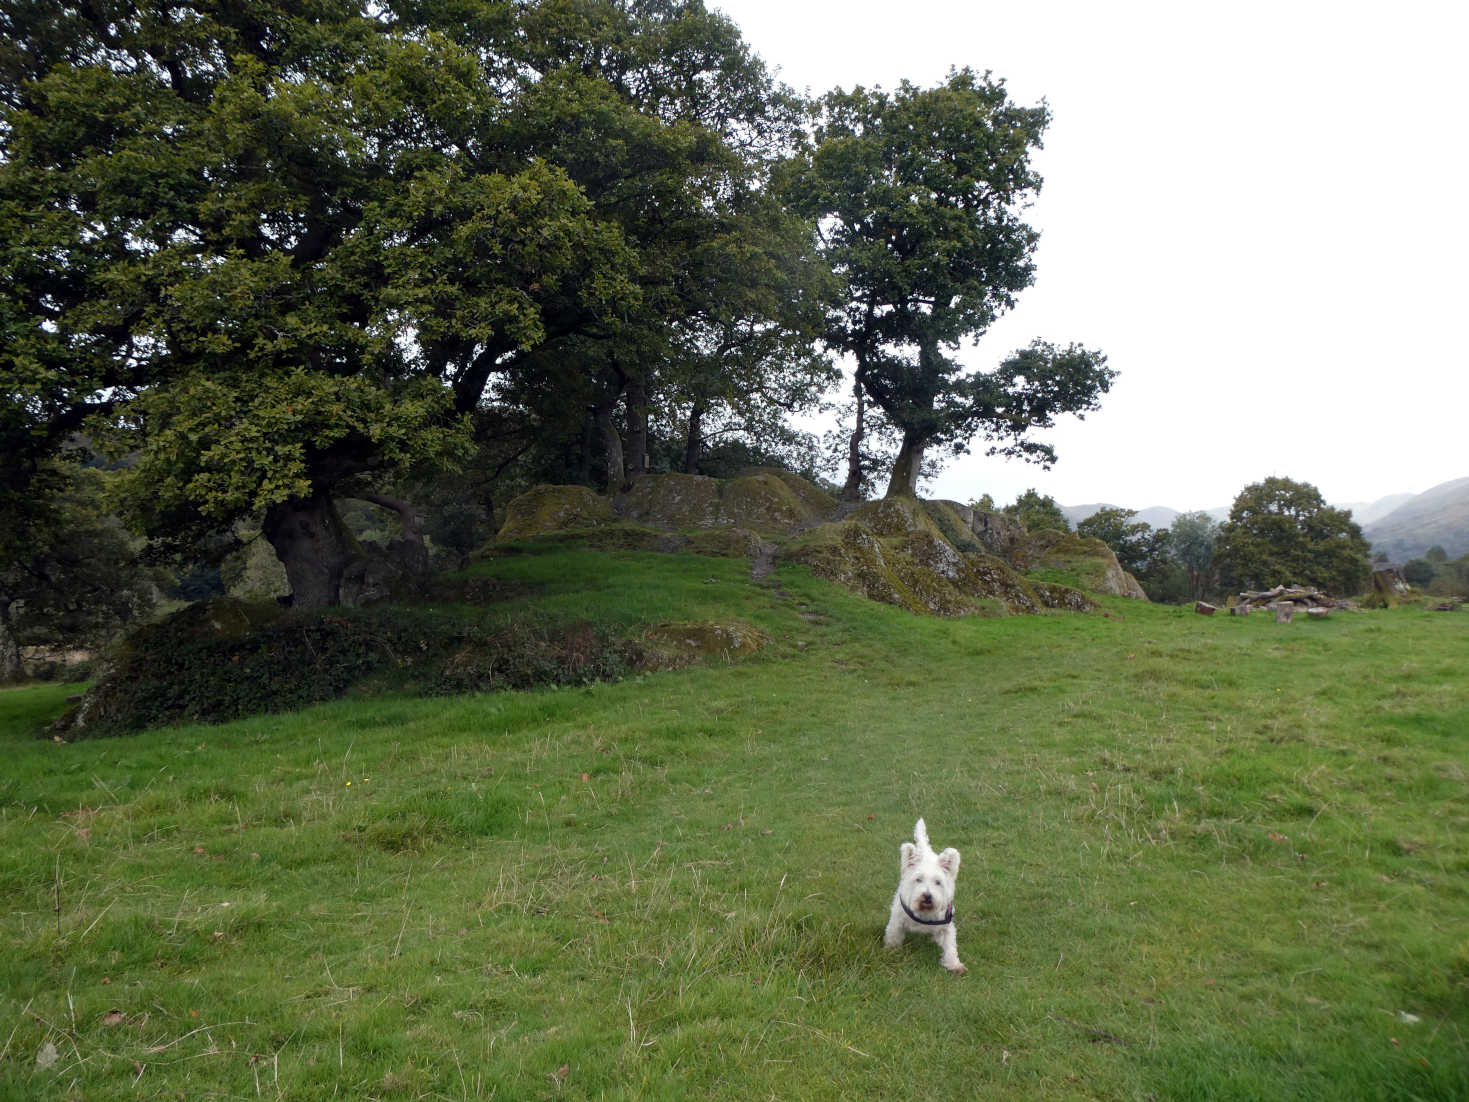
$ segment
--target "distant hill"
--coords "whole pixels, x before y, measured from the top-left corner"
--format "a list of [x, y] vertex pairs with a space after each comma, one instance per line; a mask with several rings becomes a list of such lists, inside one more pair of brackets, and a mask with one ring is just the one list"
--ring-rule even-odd
[[[1421, 495], [1406, 493], [1393, 494], [1371, 502], [1331, 503], [1333, 507], [1351, 511], [1354, 520], [1365, 529], [1380, 519], [1384, 520], [1414, 500], [1469, 482], [1469, 478], [1444, 484]], [[1156, 529], [1167, 529], [1182, 511], [1166, 506], [1153, 506], [1133, 512], [1132, 516]], [[1107, 503], [1088, 504], [1059, 507], [1072, 527], [1104, 508], [1123, 508]], [[1230, 506], [1219, 506], [1202, 510], [1215, 521], [1221, 523], [1228, 518]], [[1442, 539], [1435, 538], [1423, 544], [1418, 550], [1406, 557], [1413, 557], [1435, 543], [1444, 543]], [[1443, 544], [1452, 557], [1457, 557], [1448, 544]], [[1436, 503], [1429, 508], [1430, 513], [1439, 507]], [[1389, 550], [1389, 554], [1399, 558], [1396, 552]]]
[[1373, 522], [1363, 525], [1364, 535], [1372, 543], [1374, 552], [1384, 552], [1392, 559], [1399, 562], [1418, 557], [1435, 544], [1442, 546], [1452, 560], [1469, 552], [1469, 476], [1443, 483], [1413, 497]]
[[1362, 526], [1369, 525], [1391, 513], [1417, 496], [1411, 493], [1400, 493], [1387, 496], [1372, 502], [1344, 503], [1333, 503], [1334, 507], [1351, 511], [1355, 522]]

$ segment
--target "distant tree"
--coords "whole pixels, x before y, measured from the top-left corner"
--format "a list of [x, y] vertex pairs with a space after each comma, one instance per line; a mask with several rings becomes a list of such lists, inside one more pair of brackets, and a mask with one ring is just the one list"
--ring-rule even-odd
[[1228, 520], [1219, 528], [1215, 557], [1223, 579], [1232, 586], [1257, 589], [1290, 583], [1313, 585], [1338, 595], [1359, 593], [1370, 578], [1369, 546], [1349, 511], [1328, 506], [1316, 486], [1281, 477], [1272, 477], [1246, 487], [1233, 503]]
[[971, 499], [968, 503], [969, 507], [976, 510], [988, 512], [996, 512], [1000, 511], [991, 494], [986, 493], [975, 499]]
[[1403, 577], [1409, 584], [1422, 588], [1427, 587], [1435, 578], [1437, 571], [1434, 563], [1424, 558], [1415, 558], [1404, 564], [1401, 571]]
[[962, 452], [976, 435], [996, 443], [988, 451], [1050, 465], [1055, 451], [1029, 434], [1052, 425], [1057, 415], [1094, 409], [1114, 376], [1101, 354], [1074, 345], [1064, 349], [1037, 340], [988, 373], [970, 374], [950, 354], [962, 341], [977, 339], [1032, 281], [1036, 232], [1021, 216], [1042, 183], [1028, 161], [1050, 117], [1045, 106], [1024, 107], [1011, 103], [1003, 82], [962, 68], [935, 88], [923, 89], [904, 81], [894, 93], [864, 89], [831, 92], [821, 100], [813, 153], [796, 164], [789, 192], [800, 210], [818, 220], [822, 253], [844, 282], [841, 305], [830, 314], [828, 344], [854, 358], [859, 398], [873, 401], [902, 434], [886, 496], [914, 494], [927, 450], [943, 445]]
[[1210, 590], [1218, 525], [1209, 515], [1201, 511], [1181, 514], [1175, 519], [1169, 530], [1171, 553], [1187, 572], [1191, 599], [1199, 600]]
[[0, 685], [21, 677], [19, 650], [21, 645], [95, 646], [111, 638], [121, 628], [151, 611], [157, 594], [156, 571], [139, 564], [135, 542], [105, 504], [103, 472], [53, 460], [41, 463], [33, 477], [25, 526], [0, 533]]
[[1138, 578], [1167, 562], [1169, 555], [1169, 543], [1166, 531], [1156, 531], [1147, 523], [1133, 520], [1134, 511], [1107, 506], [1078, 523], [1076, 530], [1078, 535], [1099, 539], [1113, 551], [1123, 568]]
[[1434, 545], [1425, 552], [1423, 558], [1429, 562], [1435, 564], [1442, 564], [1448, 562], [1448, 556], [1445, 548], [1441, 545]]
[[1019, 495], [1013, 503], [1004, 507], [1002, 512], [1021, 521], [1029, 531], [1052, 529], [1064, 532], [1071, 532], [1071, 527], [1059, 505], [1050, 495], [1042, 495], [1032, 488]]

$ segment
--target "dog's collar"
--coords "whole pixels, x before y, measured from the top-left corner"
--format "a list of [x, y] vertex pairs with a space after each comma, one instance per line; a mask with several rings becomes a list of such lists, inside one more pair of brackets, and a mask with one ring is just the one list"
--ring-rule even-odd
[[953, 906], [951, 902], [946, 915], [943, 919], [929, 919], [921, 918], [910, 909], [900, 896], [899, 903], [906, 915], [912, 920], [922, 925], [933, 926], [943, 926], [952, 923], [954, 916]]

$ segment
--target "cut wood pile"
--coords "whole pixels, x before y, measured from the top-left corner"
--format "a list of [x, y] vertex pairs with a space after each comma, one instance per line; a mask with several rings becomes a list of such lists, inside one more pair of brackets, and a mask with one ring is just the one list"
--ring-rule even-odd
[[1230, 611], [1235, 615], [1246, 615], [1257, 609], [1269, 609], [1275, 612], [1277, 621], [1289, 622], [1294, 611], [1304, 609], [1313, 619], [1327, 616], [1333, 609], [1351, 607], [1351, 602], [1334, 598], [1314, 587], [1281, 585], [1267, 591], [1249, 591], [1240, 593], [1232, 603]]

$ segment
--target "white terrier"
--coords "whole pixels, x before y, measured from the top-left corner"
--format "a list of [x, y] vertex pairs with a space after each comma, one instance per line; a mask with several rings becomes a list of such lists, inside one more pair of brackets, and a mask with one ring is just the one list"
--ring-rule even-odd
[[936, 855], [931, 848], [924, 821], [920, 817], [914, 828], [914, 842], [903, 842], [900, 847], [900, 880], [893, 898], [883, 943], [889, 948], [898, 948], [908, 933], [928, 933], [940, 947], [942, 965], [956, 975], [966, 973], [966, 968], [957, 955], [956, 932], [953, 916], [953, 899], [960, 858], [959, 852], [951, 847]]

